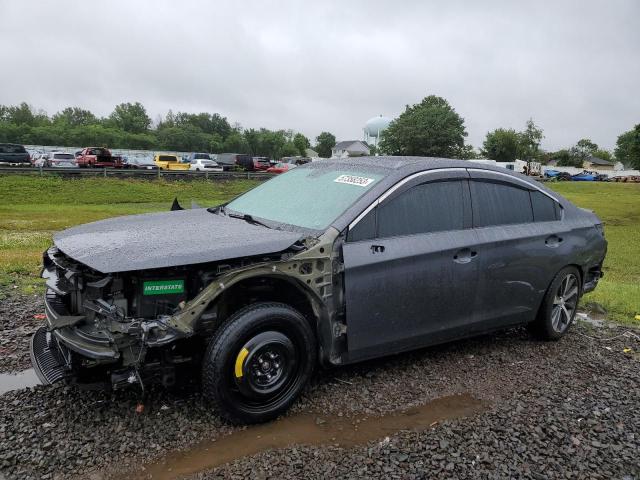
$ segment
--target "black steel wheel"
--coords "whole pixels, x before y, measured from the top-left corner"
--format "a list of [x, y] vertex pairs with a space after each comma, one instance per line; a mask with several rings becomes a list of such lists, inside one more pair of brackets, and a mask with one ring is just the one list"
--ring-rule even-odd
[[295, 400], [308, 381], [315, 366], [317, 355], [315, 335], [307, 319], [290, 306], [278, 303], [257, 303], [244, 308], [229, 318], [219, 329], [211, 340], [204, 358], [202, 373], [203, 393], [214, 405], [221, 416], [233, 423], [257, 423], [270, 420], [285, 412]]
[[556, 340], [562, 337], [569, 329], [574, 320], [580, 298], [582, 293], [580, 272], [574, 267], [570, 266], [563, 269], [556, 274], [546, 293], [536, 319], [531, 325], [533, 331], [541, 337], [548, 340]]

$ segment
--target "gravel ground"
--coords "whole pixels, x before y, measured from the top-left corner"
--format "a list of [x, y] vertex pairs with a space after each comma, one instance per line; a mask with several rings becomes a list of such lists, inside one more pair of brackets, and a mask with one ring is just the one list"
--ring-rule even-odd
[[31, 336], [37, 328], [43, 324], [43, 320], [34, 317], [44, 314], [44, 305], [40, 295], [33, 296], [13, 296], [0, 300], [0, 373], [19, 371], [30, 368], [29, 349], [29, 344]]
[[[392, 478], [640, 478], [640, 372], [637, 353], [640, 341], [624, 336], [604, 343], [584, 336], [612, 337], [629, 329], [621, 327], [598, 328], [580, 323], [561, 342], [545, 343], [532, 340], [523, 328], [320, 373], [291, 412], [322, 412], [323, 416], [379, 415], [418, 405], [449, 394], [468, 393], [489, 403], [489, 410], [470, 418], [443, 422], [424, 432], [403, 431], [389, 436], [389, 440], [348, 448], [337, 445], [299, 446], [258, 454], [197, 475], [192, 478], [352, 478], [356, 477]], [[97, 392], [81, 392], [62, 386], [40, 386], [0, 395], [0, 478], [108, 478], [119, 472], [137, 470], [172, 450], [186, 448], [203, 439], [216, 439], [236, 429], [225, 425], [203, 402], [197, 390], [155, 391], [143, 414], [135, 414], [136, 396], [131, 392], [110, 396]], [[624, 353], [623, 348], [631, 347], [633, 352]]]

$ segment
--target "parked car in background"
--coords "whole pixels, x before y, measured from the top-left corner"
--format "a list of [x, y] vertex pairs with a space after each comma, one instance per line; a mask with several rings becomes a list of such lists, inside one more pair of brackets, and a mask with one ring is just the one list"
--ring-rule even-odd
[[48, 156], [48, 154], [44, 153], [39, 153], [32, 157], [32, 165], [39, 168], [48, 166], [47, 162]]
[[280, 161], [280, 162], [289, 164], [300, 165], [301, 165], [312, 162], [310, 158], [297, 156], [292, 156], [294, 157], [283, 157]]
[[162, 170], [189, 170], [190, 164], [182, 162], [180, 158], [176, 155], [172, 154], [156, 154], [154, 158], [154, 163]]
[[625, 176], [616, 176], [610, 179], [610, 181], [619, 182], [640, 183], [640, 176], [632, 175], [629, 175]]
[[228, 171], [233, 170], [240, 168], [245, 164], [253, 163], [251, 161], [251, 156], [246, 154], [228, 153], [221, 153], [216, 155], [216, 162], [222, 167], [224, 171]]
[[9, 166], [31, 167], [31, 157], [22, 144], [0, 143], [0, 165]]
[[118, 162], [107, 148], [99, 147], [88, 147], [75, 153], [76, 161], [79, 167], [90, 168], [113, 168], [118, 166]]
[[289, 163], [279, 162], [277, 164], [273, 166], [268, 168], [266, 171], [268, 173], [279, 174], [284, 173], [296, 167], [297, 166], [293, 163]]
[[190, 165], [189, 170], [199, 172], [201, 171], [222, 172], [223, 168], [216, 162], [212, 160], [202, 159], [194, 159], [190, 161]]
[[130, 169], [156, 170], [159, 168], [154, 162], [153, 157], [127, 157], [127, 159], [123, 161], [123, 168]]
[[583, 172], [578, 174], [572, 175], [571, 180], [574, 181], [596, 181], [598, 175], [590, 172], [585, 171]]
[[546, 169], [544, 172], [544, 176], [548, 178], [554, 178], [560, 181], [566, 181], [571, 180], [571, 176], [572, 175], [567, 172], [560, 171], [552, 169]]
[[236, 164], [241, 168], [246, 171], [266, 171], [271, 165], [269, 159], [265, 157], [252, 157], [249, 155], [239, 155], [236, 160]]
[[265, 171], [272, 166], [270, 159], [267, 157], [252, 157], [254, 170], [261, 171]]
[[52, 152], [48, 155], [47, 162], [47, 166], [55, 168], [77, 168], [78, 166], [77, 162], [75, 158], [74, 154], [70, 153], [60, 152]]
[[192, 152], [184, 158], [185, 163], [189, 163], [190, 165], [193, 160], [213, 160], [213, 159], [209, 153], [204, 153]]
[[543, 340], [560, 340], [572, 326], [581, 296], [597, 288], [607, 246], [602, 221], [592, 212], [577, 207], [539, 182], [502, 168], [456, 160], [409, 157], [363, 157], [307, 164], [265, 182], [225, 204], [213, 207], [113, 218], [74, 227], [54, 235], [54, 245], [43, 254], [45, 324], [36, 331], [31, 342], [31, 359], [36, 372], [45, 384], [60, 381], [117, 388], [161, 382], [169, 386], [181, 377], [198, 372], [204, 396], [219, 415], [235, 423], [254, 423], [275, 419], [289, 408], [311, 378], [316, 364], [339, 366], [526, 324]]

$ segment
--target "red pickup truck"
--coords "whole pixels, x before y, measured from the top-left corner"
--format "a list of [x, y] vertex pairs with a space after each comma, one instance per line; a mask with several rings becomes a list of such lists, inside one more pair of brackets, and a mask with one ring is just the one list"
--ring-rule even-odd
[[100, 168], [111, 167], [120, 168], [122, 164], [120, 157], [114, 157], [108, 149], [100, 147], [88, 147], [76, 153], [76, 161], [79, 167], [93, 167]]

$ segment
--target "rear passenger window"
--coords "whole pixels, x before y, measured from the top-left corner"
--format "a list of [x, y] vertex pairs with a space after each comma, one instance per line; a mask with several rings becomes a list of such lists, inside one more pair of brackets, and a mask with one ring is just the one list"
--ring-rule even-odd
[[458, 230], [464, 228], [464, 216], [463, 181], [445, 181], [426, 183], [414, 187], [378, 207], [377, 218], [378, 237], [382, 238], [396, 236], [454, 230]]
[[554, 221], [560, 218], [559, 211], [559, 207], [557, 203], [549, 197], [538, 191], [531, 191], [530, 193], [533, 212], [535, 222]]
[[497, 225], [528, 223], [533, 221], [533, 216], [529, 191], [510, 185], [481, 181], [471, 181], [471, 188], [473, 211], [473, 221], [474, 227], [483, 227]]

